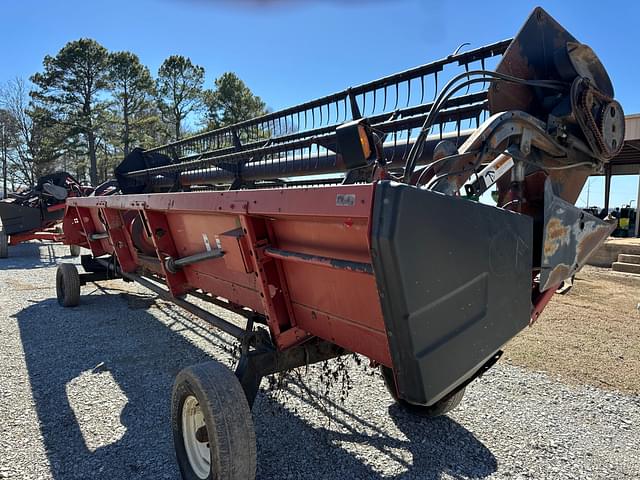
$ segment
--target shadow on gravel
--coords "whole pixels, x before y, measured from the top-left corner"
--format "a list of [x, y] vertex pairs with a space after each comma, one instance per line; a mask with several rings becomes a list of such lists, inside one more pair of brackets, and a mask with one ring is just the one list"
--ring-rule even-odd
[[388, 442], [381, 442], [381, 446], [385, 448], [405, 448], [411, 452], [414, 462], [400, 478], [440, 479], [443, 473], [457, 479], [467, 478], [476, 479], [484, 478], [497, 471], [497, 460], [490, 450], [469, 431], [448, 416], [443, 416], [428, 420], [412, 417], [394, 404], [389, 409], [390, 416], [397, 426], [406, 436], [407, 440], [399, 440], [391, 437]]
[[14, 246], [10, 246], [8, 252], [8, 258], [0, 259], [0, 270], [40, 268], [56, 266], [57, 262], [56, 258], [72, 258], [69, 254], [62, 257], [56, 257], [54, 248], [55, 244], [32, 241], [33, 242], [22, 243]]
[[[340, 446], [344, 444], [353, 447], [366, 457], [368, 464], [385, 465], [384, 471], [399, 470], [403, 472], [391, 478], [403, 479], [440, 480], [444, 473], [455, 479], [482, 479], [497, 471], [497, 460], [490, 450], [470, 432], [448, 416], [426, 419], [408, 414], [394, 403], [388, 409], [389, 416], [404, 436], [390, 435], [373, 422], [356, 414], [330, 399], [314, 397], [314, 392], [296, 381], [296, 386], [306, 392], [297, 396], [309, 405], [322, 411], [346, 433], [323, 428], [314, 429], [303, 423], [293, 414], [280, 408], [282, 415], [288, 421], [270, 422], [268, 431], [262, 432], [257, 428], [260, 455], [279, 458], [278, 463], [262, 464], [258, 466], [261, 478], [282, 478], [283, 469], [290, 472], [289, 478], [303, 479], [390, 478], [388, 474], [383, 475]], [[267, 404], [267, 411], [278, 410], [279, 404], [270, 398], [264, 396], [259, 399]], [[359, 433], [364, 430], [376, 432], [372, 434]], [[296, 395], [291, 389], [287, 388], [289, 394]], [[299, 432], [295, 428], [303, 430], [302, 436]]]
[[[171, 390], [175, 375], [183, 367], [211, 359], [206, 353], [166, 326], [143, 308], [132, 307], [131, 295], [83, 295], [80, 307], [62, 310], [54, 299], [39, 302], [19, 312], [17, 316], [36, 409], [52, 474], [55, 479], [131, 479], [135, 478], [178, 479], [169, 420]], [[459, 478], [482, 478], [494, 472], [498, 466], [491, 452], [468, 431], [447, 416], [427, 422], [416, 420], [395, 407], [388, 409], [391, 417], [405, 438], [390, 436], [367, 420], [334, 403], [332, 407], [341, 411], [330, 420], [345, 426], [346, 433], [314, 428], [287, 410], [278, 408], [278, 401], [262, 394], [254, 408], [259, 457], [258, 479], [281, 478], [377, 478], [380, 474], [338, 443], [363, 445], [383, 462], [397, 462], [405, 472], [397, 478], [439, 479], [443, 473]], [[359, 424], [376, 433], [372, 435], [361, 435], [352, 425]], [[172, 319], [188, 329], [188, 317], [177, 314]], [[410, 460], [397, 455], [399, 450], [410, 453]], [[123, 407], [110, 412], [119, 397]], [[308, 403], [315, 400], [304, 393], [300, 398]]]
[[[171, 389], [175, 375], [182, 367], [208, 360], [205, 353], [165, 326], [146, 310], [129, 308], [129, 303], [119, 295], [82, 295], [81, 306], [71, 309], [61, 309], [55, 299], [40, 302], [21, 311], [17, 316], [36, 409], [53, 477], [57, 479], [81, 479], [179, 478], [169, 421]], [[99, 418], [93, 421], [84, 420], [89, 426], [82, 425], [73, 406], [79, 403], [95, 410], [96, 416], [102, 415], [100, 402], [111, 398], [114, 392], [101, 390], [72, 392], [80, 398], [72, 399], [67, 387], [82, 375], [100, 375], [109, 374], [115, 383], [126, 399], [125, 407], [101, 426]], [[113, 430], [119, 421], [126, 430], [123, 435], [114, 435]], [[101, 438], [118, 438], [108, 445], [100, 445]], [[94, 379], [82, 383], [92, 385], [101, 383]]]

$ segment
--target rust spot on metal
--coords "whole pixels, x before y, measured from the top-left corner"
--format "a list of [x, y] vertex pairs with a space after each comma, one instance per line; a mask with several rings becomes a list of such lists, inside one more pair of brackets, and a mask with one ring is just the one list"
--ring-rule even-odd
[[556, 252], [562, 243], [567, 243], [570, 231], [569, 227], [563, 225], [560, 219], [556, 217], [552, 217], [547, 224], [544, 246], [544, 253], [545, 257], [549, 257], [556, 253]]

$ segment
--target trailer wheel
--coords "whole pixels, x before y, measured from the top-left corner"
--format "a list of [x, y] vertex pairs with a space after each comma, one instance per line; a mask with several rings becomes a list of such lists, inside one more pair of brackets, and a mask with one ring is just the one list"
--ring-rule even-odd
[[221, 363], [213, 361], [189, 367], [181, 371], [176, 378], [172, 396], [172, 426], [176, 456], [183, 479], [187, 480], [222, 479], [254, 479], [256, 472], [256, 447], [255, 434], [250, 410], [242, 387], [236, 376]]
[[75, 265], [67, 263], [63, 263], [58, 266], [56, 276], [56, 290], [58, 303], [64, 307], [73, 307], [79, 305], [80, 295], [80, 279], [78, 271]]
[[8, 256], [8, 237], [3, 229], [0, 229], [0, 258], [7, 258]]
[[70, 245], [70, 254], [72, 257], [76, 257], [80, 256], [81, 251], [81, 247], [78, 245]]
[[414, 415], [424, 417], [435, 417], [443, 415], [457, 407], [461, 402], [464, 395], [465, 389], [463, 388], [452, 393], [432, 405], [428, 406], [418, 405], [412, 404], [398, 397], [393, 370], [385, 366], [381, 366], [381, 372], [388, 390], [398, 405], [408, 412]]

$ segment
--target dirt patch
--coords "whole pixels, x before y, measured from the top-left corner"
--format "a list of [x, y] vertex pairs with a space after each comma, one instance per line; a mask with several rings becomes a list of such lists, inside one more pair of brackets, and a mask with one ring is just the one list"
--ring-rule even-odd
[[567, 295], [555, 295], [536, 324], [524, 331], [507, 345], [505, 351], [506, 360], [511, 363], [559, 375], [570, 382], [588, 384], [640, 395], [640, 312], [638, 308], [640, 301], [640, 276], [620, 274], [607, 269], [587, 266], [578, 274], [573, 288]]

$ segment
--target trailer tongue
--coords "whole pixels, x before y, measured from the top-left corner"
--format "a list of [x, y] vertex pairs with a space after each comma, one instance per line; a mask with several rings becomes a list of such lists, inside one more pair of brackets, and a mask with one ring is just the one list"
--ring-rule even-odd
[[[81, 283], [116, 277], [137, 281], [240, 340], [242, 352], [235, 374], [214, 363], [188, 368], [177, 377], [173, 395], [173, 427], [177, 456], [184, 478], [247, 478], [255, 476], [255, 440], [249, 412], [263, 376], [355, 351], [380, 366], [393, 398], [409, 410], [427, 417], [444, 413], [459, 404], [465, 387], [499, 359], [502, 346], [539, 315], [561, 282], [573, 276], [614, 227], [573, 206], [587, 178], [620, 150], [624, 137], [624, 115], [604, 67], [590, 48], [580, 43], [540, 8], [535, 10], [515, 38], [452, 56], [294, 107], [149, 150], [135, 150], [115, 170], [121, 195], [68, 198], [64, 222], [65, 241], [91, 250], [81, 275], [70, 265], [62, 265], [57, 276], [58, 300], [65, 307], [78, 304]], [[246, 324], [240, 327], [205, 310], [206, 301], [245, 316]], [[494, 188], [497, 192], [497, 206], [482, 205], [476, 199]], [[440, 89], [444, 74], [457, 66], [464, 68]], [[494, 71], [485, 67], [502, 56]]]

